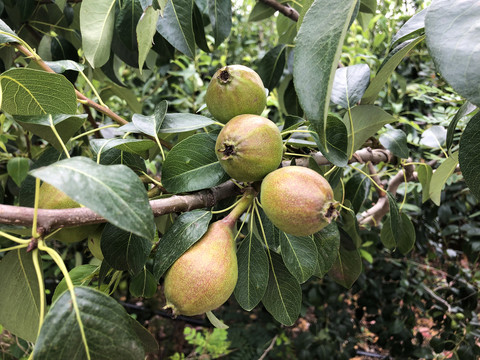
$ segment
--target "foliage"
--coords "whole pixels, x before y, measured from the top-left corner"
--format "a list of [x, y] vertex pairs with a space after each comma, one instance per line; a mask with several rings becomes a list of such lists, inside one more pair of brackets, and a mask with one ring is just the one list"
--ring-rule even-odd
[[[0, 288], [0, 329], [10, 357], [23, 356], [22, 348], [39, 358], [57, 359], [60, 350], [68, 352], [73, 359], [142, 358], [165, 347], [124, 310], [137, 298], [155, 310], [164, 305], [161, 288], [166, 270], [204, 234], [209, 224], [223, 217], [226, 211], [238, 212], [238, 196], [260, 190], [260, 183], [242, 184], [230, 181], [213, 150], [221, 126], [204, 106], [207, 83], [219, 67], [237, 63], [256, 69], [268, 90], [267, 107], [262, 113], [280, 127], [285, 150], [283, 165], [307, 166], [324, 175], [332, 187], [340, 214], [335, 222], [312, 236], [292, 237], [274, 226], [263, 211], [257, 195], [236, 227], [239, 279], [231, 301], [216, 312], [231, 329], [207, 331], [185, 327], [184, 333], [195, 354], [216, 357], [228, 354], [229, 358], [352, 358], [361, 350], [384, 352], [395, 358], [479, 357], [478, 320], [479, 193], [477, 149], [479, 61], [474, 45], [478, 37], [479, 9], [474, 0], [460, 0], [454, 8], [448, 0], [418, 1], [327, 0], [279, 2], [279, 13], [262, 1], [196, 0], [145, 0], [21, 1], [0, 0]], [[68, 245], [59, 242], [58, 228], [107, 223], [100, 228], [102, 262], [86, 252], [88, 240]], [[39, 183], [48, 182], [84, 206], [76, 209], [38, 210]], [[75, 350], [66, 340], [75, 332]], [[184, 359], [181, 348], [168, 353]], [[14, 346], [11, 333], [20, 339]]]

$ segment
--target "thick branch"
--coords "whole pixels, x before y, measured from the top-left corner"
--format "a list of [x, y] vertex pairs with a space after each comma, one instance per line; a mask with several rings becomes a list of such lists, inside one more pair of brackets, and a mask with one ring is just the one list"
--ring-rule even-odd
[[294, 9], [287, 4], [287, 5], [282, 4], [274, 0], [258, 0], [261, 2], [269, 6], [278, 11], [287, 17], [291, 19], [296, 22], [298, 21], [299, 17], [299, 13]]
[[[348, 163], [367, 163], [378, 164], [382, 162], [389, 163], [392, 159], [392, 154], [388, 150], [378, 149], [364, 148], [354, 153], [354, 154]], [[331, 165], [331, 163], [323, 156], [321, 152], [311, 153], [311, 156], [315, 161], [318, 165]], [[303, 166], [308, 166], [309, 158], [302, 157], [295, 159], [296, 165]], [[292, 161], [283, 161], [281, 166], [289, 166]]]
[[[210, 207], [214, 206], [219, 201], [240, 194], [239, 188], [233, 182], [229, 181], [218, 186], [208, 190], [199, 191], [198, 193], [187, 195], [176, 195], [163, 199], [152, 200], [150, 203], [154, 216], [159, 216], [165, 214], [179, 212], [185, 212], [196, 209]], [[62, 227], [67, 227], [106, 222], [104, 218], [98, 215], [88, 208], [74, 208], [70, 209], [39, 209], [37, 224], [39, 228], [43, 228], [47, 232]], [[0, 205], [0, 224], [3, 224], [32, 227], [34, 208], [5, 205]]]
[[[378, 199], [376, 204], [366, 211], [362, 213], [358, 223], [361, 225], [375, 225], [379, 224], [381, 220], [389, 211], [389, 204], [387, 196], [383, 196]], [[387, 191], [394, 195], [396, 194], [398, 188], [405, 180], [410, 181], [414, 179], [414, 165], [407, 165], [390, 180], [387, 189]]]

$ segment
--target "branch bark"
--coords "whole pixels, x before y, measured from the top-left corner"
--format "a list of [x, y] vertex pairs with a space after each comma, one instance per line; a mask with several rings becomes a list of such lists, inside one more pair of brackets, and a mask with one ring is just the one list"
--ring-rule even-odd
[[[240, 194], [240, 190], [232, 181], [228, 181], [211, 189], [200, 191], [194, 194], [184, 195], [174, 195], [168, 198], [153, 200], [149, 202], [154, 216], [159, 216], [164, 214], [180, 212], [185, 212], [196, 209], [211, 207], [221, 200]], [[43, 229], [47, 233], [57, 228], [68, 227], [107, 222], [104, 218], [87, 208], [74, 208], [70, 209], [38, 209], [37, 226]], [[5, 205], [0, 205], [0, 224], [23, 226], [32, 227], [34, 208]]]
[[274, 0], [258, 0], [268, 6], [269, 6], [278, 11], [287, 17], [291, 19], [296, 22], [298, 21], [299, 17], [299, 13], [294, 9], [287, 4], [287, 5], [282, 4]]
[[[352, 157], [349, 161], [349, 163], [367, 163], [378, 164], [382, 162], [391, 162], [393, 156], [388, 150], [380, 149], [363, 148], [363, 149], [356, 151]], [[326, 165], [331, 165], [331, 163], [323, 156], [321, 152], [316, 152], [309, 155], [315, 160], [315, 161], [319, 166]], [[301, 166], [308, 166], [309, 158], [307, 157], [300, 157], [295, 159], [296, 165]], [[292, 163], [290, 160], [282, 162], [282, 166], [288, 166]]]

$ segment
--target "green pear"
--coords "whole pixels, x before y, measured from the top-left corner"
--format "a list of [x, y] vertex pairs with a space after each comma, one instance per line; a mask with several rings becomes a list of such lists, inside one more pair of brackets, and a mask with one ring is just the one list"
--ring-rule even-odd
[[[80, 204], [76, 202], [63, 192], [50, 184], [45, 182], [40, 186], [39, 201], [39, 209], [58, 209], [77, 208], [81, 206]], [[83, 240], [99, 226], [98, 224], [93, 224], [91, 225], [86, 225], [66, 228], [62, 229], [53, 235], [52, 238], [66, 243], [74, 243]]]

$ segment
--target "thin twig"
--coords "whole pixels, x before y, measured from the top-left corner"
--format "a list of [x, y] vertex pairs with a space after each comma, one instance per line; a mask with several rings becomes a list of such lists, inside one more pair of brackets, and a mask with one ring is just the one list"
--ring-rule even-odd
[[[367, 147], [360, 150], [356, 151], [352, 157], [349, 161], [349, 163], [357, 163], [355, 162], [378, 164], [382, 162], [387, 163], [391, 161], [392, 157], [391, 153], [387, 150], [379, 149], [372, 149]], [[331, 165], [331, 163], [323, 156], [321, 152], [316, 152], [309, 155], [315, 160], [315, 161], [319, 166], [326, 165]], [[296, 165], [301, 166], [308, 166], [309, 158], [303, 157], [294, 158]], [[283, 161], [281, 166], [289, 166], [291, 163], [291, 161]]]
[[267, 348], [263, 353], [261, 357], [257, 360], [264, 360], [267, 355], [273, 348], [276, 341], [278, 337], [278, 335], [275, 335]]

